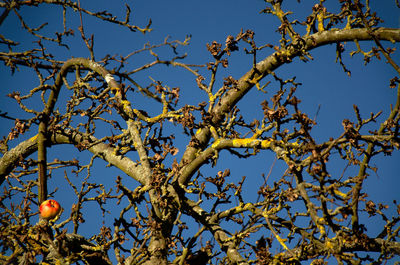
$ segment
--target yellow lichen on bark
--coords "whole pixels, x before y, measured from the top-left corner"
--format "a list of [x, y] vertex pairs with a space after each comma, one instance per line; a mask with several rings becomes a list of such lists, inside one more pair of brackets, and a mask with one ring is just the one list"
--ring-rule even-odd
[[324, 27], [323, 21], [324, 19], [324, 14], [325, 13], [321, 12], [317, 14], [318, 28], [318, 32], [321, 32], [325, 30]]
[[31, 137], [29, 140], [33, 142], [36, 142], [37, 140], [38, 135], [34, 135], [36, 136]]
[[235, 139], [231, 141], [233, 142], [232, 143], [233, 147], [241, 148], [245, 147], [249, 147], [251, 143], [255, 142], [253, 141], [257, 141], [259, 140], [249, 139]]
[[271, 140], [262, 140], [261, 143], [261, 148], [265, 149], [270, 148], [273, 141]]

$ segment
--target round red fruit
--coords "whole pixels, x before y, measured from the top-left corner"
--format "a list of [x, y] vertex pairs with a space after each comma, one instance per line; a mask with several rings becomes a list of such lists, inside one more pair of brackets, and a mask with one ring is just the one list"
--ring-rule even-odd
[[50, 199], [41, 203], [39, 210], [40, 211], [40, 215], [43, 219], [50, 220], [56, 217], [59, 213], [61, 209], [60, 204], [55, 200]]

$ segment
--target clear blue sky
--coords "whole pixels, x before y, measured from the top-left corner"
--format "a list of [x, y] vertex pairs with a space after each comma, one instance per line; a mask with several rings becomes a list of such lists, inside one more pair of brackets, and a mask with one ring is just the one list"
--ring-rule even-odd
[[[167, 1], [81, 1], [82, 5], [90, 10], [99, 11], [107, 9], [122, 19], [124, 15], [123, 3], [127, 2], [131, 3], [134, 24], [144, 27], [151, 17], [153, 30], [150, 34], [133, 33], [128, 30], [105, 24], [97, 19], [83, 16], [86, 35], [95, 34], [95, 54], [98, 61], [106, 55], [126, 55], [135, 50], [143, 47], [144, 43], [160, 43], [168, 35], [173, 39], [183, 40], [187, 34], [192, 36], [189, 47], [178, 48], [179, 52], [188, 53], [185, 63], [204, 64], [213, 60], [206, 49], [206, 44], [215, 40], [224, 44], [227, 35], [236, 35], [242, 28], [254, 30], [256, 43], [260, 45], [267, 43], [278, 45], [279, 35], [275, 30], [279, 24], [276, 17], [258, 13], [265, 7], [262, 0], [227, 0], [185, 1], [181, 0]], [[353, 103], [358, 106], [363, 117], [367, 118], [370, 112], [383, 111], [381, 118], [389, 114], [388, 103], [395, 103], [395, 90], [389, 88], [389, 81], [396, 73], [385, 64], [385, 60], [378, 61], [375, 59], [365, 67], [360, 54], [351, 59], [347, 54], [356, 46], [348, 45], [343, 60], [352, 73], [350, 78], [343, 72], [341, 66], [335, 62], [335, 45], [312, 50], [313, 61], [305, 63], [297, 59], [292, 63], [281, 67], [275, 72], [282, 78], [290, 78], [296, 76], [296, 81], [302, 83], [297, 92], [297, 97], [301, 99], [300, 109], [313, 118], [320, 106], [313, 134], [320, 142], [339, 136], [343, 130], [341, 123], [343, 119], [356, 120], [353, 109]], [[378, 156], [371, 164], [379, 167], [378, 173], [369, 175], [364, 191], [374, 200], [391, 205], [393, 199], [400, 200], [398, 193], [400, 165], [400, 156], [398, 152], [390, 157]], [[246, 160], [233, 160], [226, 152], [222, 152], [217, 167], [207, 169], [206, 173], [213, 177], [219, 170], [231, 169], [231, 181], [237, 182], [243, 176], [247, 177], [248, 196], [254, 200], [258, 185], [263, 182], [261, 173], [267, 173], [272, 164], [274, 156], [269, 151], [259, 157]], [[136, 81], [145, 84], [150, 82], [149, 76], [171, 87], [181, 87], [181, 104], [196, 104], [207, 99], [204, 93], [198, 90], [193, 76], [181, 70], [162, 66], [135, 74]], [[38, 84], [35, 74], [22, 67], [14, 76], [1, 64], [0, 75], [2, 82], [0, 100], [0, 110], [14, 116], [18, 115], [18, 107], [4, 95], [16, 90], [28, 91]], [[71, 49], [68, 50], [51, 45], [50, 50], [56, 55], [56, 59], [63, 60], [73, 57], [89, 57], [78, 32], [79, 20], [77, 13], [71, 14], [71, 10], [67, 11], [74, 19], [67, 22], [75, 31], [75, 38], [70, 40]], [[60, 31], [61, 9], [49, 6], [43, 9], [37, 8], [23, 8], [21, 11], [32, 26], [37, 26], [46, 21], [58, 21], [47, 26], [49, 30], [56, 29]], [[252, 121], [255, 116], [262, 113], [260, 104], [263, 99], [269, 100], [273, 93], [264, 94], [252, 90], [239, 106], [246, 121]], [[1, 34], [11, 39], [19, 40], [24, 47], [32, 47], [32, 38], [22, 33], [20, 24], [14, 15], [10, 15], [0, 28]], [[376, 11], [385, 21], [384, 25], [388, 27], [400, 27], [399, 9], [395, 8], [394, 1], [371, 1]], [[232, 56], [228, 70], [222, 71], [218, 82], [222, 83], [222, 77], [230, 75], [237, 79], [251, 68], [251, 58], [237, 54]], [[115, 169], [104, 169], [104, 164], [98, 161], [99, 169], [93, 168], [91, 182], [101, 181], [110, 188], [114, 188], [115, 175], [121, 175], [129, 185], [137, 185]], [[295, 1], [287, 1], [293, 3], [288, 9], [296, 13], [288, 18], [303, 20], [311, 11], [313, 4], [320, 1], [304, 1], [300, 4]], [[70, 148], [63, 146], [49, 152], [50, 160], [61, 153], [68, 159], [88, 159], [88, 154], [75, 152]], [[62, 203], [68, 213], [73, 202], [70, 188], [61, 188], [56, 194], [56, 198]], [[152, 60], [149, 54], [130, 59], [127, 69], [132, 69]], [[175, 134], [180, 151], [176, 158], [180, 159], [188, 138], [182, 137], [179, 129]], [[53, 174], [48, 187], [53, 190], [64, 176], [63, 170]], [[271, 184], [283, 174], [284, 167], [277, 163], [269, 180]], [[1, 120], [0, 135], [7, 135], [12, 123], [6, 120]], [[344, 169], [343, 164], [334, 163], [331, 167], [334, 177], [339, 177]], [[132, 102], [140, 108], [148, 110], [148, 103], [131, 98]], [[91, 228], [90, 215], [99, 213], [94, 206], [94, 211], [87, 213], [87, 223], [82, 227]], [[272, 53], [273, 49], [264, 49], [259, 55], [259, 61]], [[268, 88], [275, 92], [278, 86], [269, 76], [265, 81], [273, 81]], [[147, 112], [155, 115], [160, 109], [158, 105]], [[398, 51], [395, 58], [400, 64], [400, 59]], [[62, 98], [57, 107], [62, 107]], [[345, 174], [356, 174], [350, 170]], [[79, 183], [79, 179], [75, 177], [74, 182]], [[22, 140], [31, 135], [27, 134]], [[69, 95], [63, 91], [62, 95]], [[103, 220], [101, 216], [96, 220]], [[370, 46], [362, 44], [365, 48]]]

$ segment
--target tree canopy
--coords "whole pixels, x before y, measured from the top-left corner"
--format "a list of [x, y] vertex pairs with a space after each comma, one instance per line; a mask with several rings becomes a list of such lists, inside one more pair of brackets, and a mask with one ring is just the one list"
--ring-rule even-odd
[[[397, 0], [374, 3], [359, 0], [319, 1], [290, 1], [278, 0], [248, 1], [235, 10], [236, 1], [208, 1], [196, 5], [188, 12], [189, 3], [155, 3], [130, 5], [121, 1], [105, 2], [42, 0], [7, 0], [0, 2], [0, 52], [2, 85], [0, 113], [1, 122], [0, 197], [0, 260], [2, 264], [260, 264], [325, 264], [334, 260], [339, 264], [378, 264], [400, 260], [400, 206], [396, 192], [399, 154], [400, 84], [399, 56], [396, 47], [400, 41], [400, 28], [383, 9], [399, 13], [400, 4]], [[39, 205], [49, 199], [57, 200], [63, 209], [54, 219], [39, 217]], [[199, 40], [190, 27], [191, 17], [203, 31], [208, 40]], [[184, 38], [168, 37], [168, 32], [184, 28], [187, 32]], [[253, 23], [256, 29], [236, 27], [236, 23]], [[164, 38], [157, 41], [157, 26], [162, 27]], [[248, 15], [249, 5], [260, 7], [253, 15]]]

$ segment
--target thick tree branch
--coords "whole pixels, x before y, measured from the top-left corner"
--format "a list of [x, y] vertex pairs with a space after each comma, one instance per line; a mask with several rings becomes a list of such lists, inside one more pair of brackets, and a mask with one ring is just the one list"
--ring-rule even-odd
[[[303, 53], [324, 45], [333, 44], [340, 42], [359, 40], [360, 41], [372, 40], [373, 38], [367, 29], [363, 28], [345, 29], [341, 30], [335, 29], [316, 33], [302, 40], [304, 44], [298, 48], [291, 45], [277, 51], [263, 60], [256, 64], [256, 67], [252, 69], [239, 79], [237, 88], [231, 90], [224, 94], [219, 102], [215, 106], [212, 111], [213, 117], [213, 124], [218, 124], [224, 119], [224, 115], [230, 111], [247, 93], [255, 84], [254, 80], [259, 81], [273, 71], [284, 64], [289, 62], [298, 56], [302, 55]], [[209, 128], [203, 128], [197, 132], [195, 136], [198, 142], [198, 147], [188, 147], [185, 152], [181, 161], [181, 166], [189, 163], [195, 159], [198, 152], [207, 146], [211, 136]], [[376, 38], [380, 40], [395, 42], [400, 42], [400, 29], [382, 28], [374, 28], [373, 31]], [[181, 176], [177, 180], [182, 185], [186, 184], [197, 169], [197, 167], [193, 167], [193, 171]]]
[[[48, 145], [68, 144], [79, 145], [83, 143], [84, 141], [89, 143], [88, 151], [101, 158], [112, 165], [120, 169], [128, 175], [138, 181], [144, 186], [147, 182], [142, 166], [132, 161], [132, 160], [125, 156], [115, 154], [115, 150], [111, 147], [103, 143], [99, 143], [95, 137], [91, 136], [85, 136], [81, 134], [64, 132], [62, 133], [55, 133], [49, 136], [48, 141]], [[17, 167], [19, 162], [36, 152], [38, 147], [37, 140], [37, 136], [35, 136], [22, 142], [14, 148], [5, 153], [3, 157], [0, 160], [0, 183], [2, 183], [10, 172], [16, 167]], [[91, 146], [90, 143], [96, 143]]]

